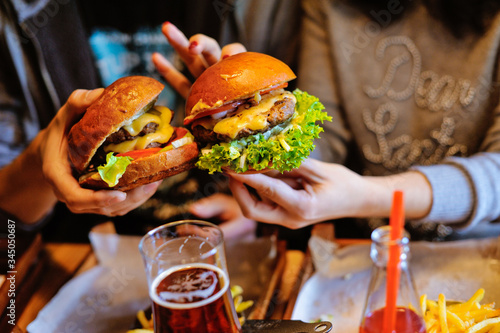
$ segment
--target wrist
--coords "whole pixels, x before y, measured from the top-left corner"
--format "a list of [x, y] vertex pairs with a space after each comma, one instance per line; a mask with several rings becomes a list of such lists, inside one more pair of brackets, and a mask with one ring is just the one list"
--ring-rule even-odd
[[[0, 208], [9, 213], [17, 217], [22, 221], [29, 224], [34, 223], [41, 219], [51, 211], [57, 200], [53, 191], [43, 174], [41, 153], [43, 143], [45, 139], [44, 132], [40, 132], [22, 153], [10, 164], [0, 170], [0, 184], [2, 184], [0, 192]], [[30, 206], [30, 210], [25, 208]]]
[[358, 216], [363, 218], [374, 217], [389, 217], [392, 201], [392, 194], [394, 190], [393, 185], [385, 179], [387, 177], [377, 177], [365, 176], [364, 179], [366, 183], [365, 187], [367, 190], [365, 194], [363, 194], [364, 202], [364, 207], [362, 216]]
[[39, 133], [33, 140], [30, 144], [25, 151], [27, 159], [32, 161], [34, 169], [38, 171], [43, 178], [43, 168], [42, 170], [43, 164], [42, 160], [43, 150], [43, 143], [47, 141], [46, 134], [46, 129], [42, 129]]
[[432, 189], [426, 177], [419, 172], [413, 171], [408, 171], [397, 175], [374, 177], [365, 177], [368, 183], [371, 183], [372, 191], [367, 195], [369, 202], [367, 205], [372, 213], [370, 216], [379, 217], [389, 217], [391, 212], [393, 193], [397, 190], [403, 191], [405, 204], [405, 214], [407, 219], [419, 219], [425, 217], [430, 211], [432, 204]]

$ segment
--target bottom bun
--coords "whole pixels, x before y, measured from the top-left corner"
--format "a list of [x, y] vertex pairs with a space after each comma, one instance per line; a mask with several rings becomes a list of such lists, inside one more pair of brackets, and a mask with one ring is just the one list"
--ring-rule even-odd
[[80, 178], [79, 182], [82, 187], [90, 189], [106, 189], [113, 190], [128, 191], [139, 186], [154, 182], [177, 174], [190, 169], [194, 167], [198, 157], [199, 151], [196, 143], [191, 143], [184, 146], [164, 152], [159, 153], [135, 160], [131, 162], [115, 187], [109, 187], [107, 183], [102, 180], [98, 172], [91, 173]]

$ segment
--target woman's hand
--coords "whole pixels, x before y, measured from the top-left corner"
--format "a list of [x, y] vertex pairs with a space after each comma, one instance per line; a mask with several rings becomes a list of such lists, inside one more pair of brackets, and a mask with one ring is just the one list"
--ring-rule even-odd
[[190, 206], [190, 212], [195, 215], [203, 219], [214, 218], [218, 218], [223, 222], [219, 225], [223, 231], [225, 240], [229, 243], [238, 241], [244, 239], [246, 240], [255, 238], [256, 225], [255, 221], [245, 217], [242, 212], [235, 199], [227, 194], [217, 193], [213, 195], [200, 200]]
[[[242, 175], [231, 173], [230, 187], [245, 216], [263, 222], [283, 225], [292, 229], [300, 228], [317, 222], [350, 215], [354, 212], [359, 204], [358, 200], [354, 200], [355, 192], [364, 185], [362, 177], [340, 165], [324, 163], [316, 160], [309, 159], [304, 162], [300, 168], [271, 177], [264, 174], [258, 174]], [[259, 197], [252, 195], [244, 184], [255, 189]]]
[[[173, 24], [167, 22], [162, 26], [162, 31], [169, 43], [176, 51], [189, 70], [192, 75], [196, 78], [207, 68], [221, 59], [234, 54], [247, 51], [243, 45], [238, 43], [225, 45], [222, 50], [217, 41], [212, 38], [202, 34], [196, 34], [189, 39]], [[159, 53], [154, 53], [152, 57], [153, 62], [160, 73], [171, 86], [182, 96], [186, 98], [192, 83], [181, 73], [175, 67], [175, 66]]]
[[84, 112], [102, 93], [103, 89], [97, 89], [92, 91], [84, 90], [77, 90], [72, 93], [68, 100], [59, 111], [46, 129], [40, 133], [38, 152], [42, 167], [43, 174], [58, 200], [64, 202], [73, 213], [93, 213], [111, 216], [123, 215], [142, 204], [155, 192], [161, 181], [139, 187], [127, 192], [105, 190], [97, 191], [81, 188], [77, 181], [73, 176], [68, 159], [68, 148], [67, 135], [70, 128]]
[[[318, 222], [347, 217], [388, 217], [390, 213], [393, 191], [402, 190], [405, 194], [406, 216], [410, 218], [422, 218], [428, 213], [432, 204], [432, 190], [424, 175], [417, 172], [406, 172], [401, 174], [384, 177], [374, 177], [360, 176], [342, 165], [326, 163], [311, 159], [307, 159], [298, 169], [273, 176], [262, 174], [243, 175], [230, 173], [230, 187], [245, 216], [258, 221], [282, 225], [294, 229], [300, 228]], [[259, 197], [253, 196], [245, 185], [249, 186], [255, 190]]]

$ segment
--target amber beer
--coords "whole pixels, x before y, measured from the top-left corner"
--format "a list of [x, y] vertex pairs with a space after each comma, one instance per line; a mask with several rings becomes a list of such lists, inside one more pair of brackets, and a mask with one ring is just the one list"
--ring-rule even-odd
[[155, 333], [173, 332], [182, 333], [226, 333], [240, 332], [240, 325], [229, 289], [230, 285], [226, 262], [222, 229], [208, 221], [190, 220], [184, 220], [166, 224], [153, 229], [144, 236], [139, 245], [139, 249], [143, 258], [149, 287], [149, 294], [152, 301]]
[[173, 267], [159, 275], [152, 284], [150, 290], [150, 296], [153, 302], [153, 310], [155, 333], [180, 332], [205, 332], [209, 333], [234, 332], [240, 332], [239, 324], [235, 320], [237, 316], [234, 309], [233, 302], [228, 285], [228, 278], [224, 271], [219, 268], [208, 264], [198, 263]]

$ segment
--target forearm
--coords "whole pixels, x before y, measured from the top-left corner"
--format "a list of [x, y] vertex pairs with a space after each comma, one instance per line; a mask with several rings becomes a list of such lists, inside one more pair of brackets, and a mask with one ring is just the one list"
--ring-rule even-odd
[[49, 213], [57, 201], [52, 189], [43, 176], [40, 156], [38, 152], [38, 145], [42, 139], [41, 132], [24, 152], [10, 164], [0, 170], [0, 208], [5, 211], [15, 216], [25, 223], [34, 223], [42, 218]]
[[358, 217], [371, 217], [375, 216], [382, 217], [386, 217], [390, 216], [393, 194], [395, 190], [400, 190], [404, 192], [405, 212], [406, 218], [411, 219], [420, 219], [426, 216], [432, 208], [432, 188], [424, 175], [419, 172], [411, 171], [396, 175], [377, 177], [364, 177], [368, 185], [368, 192], [364, 196], [366, 202]]

